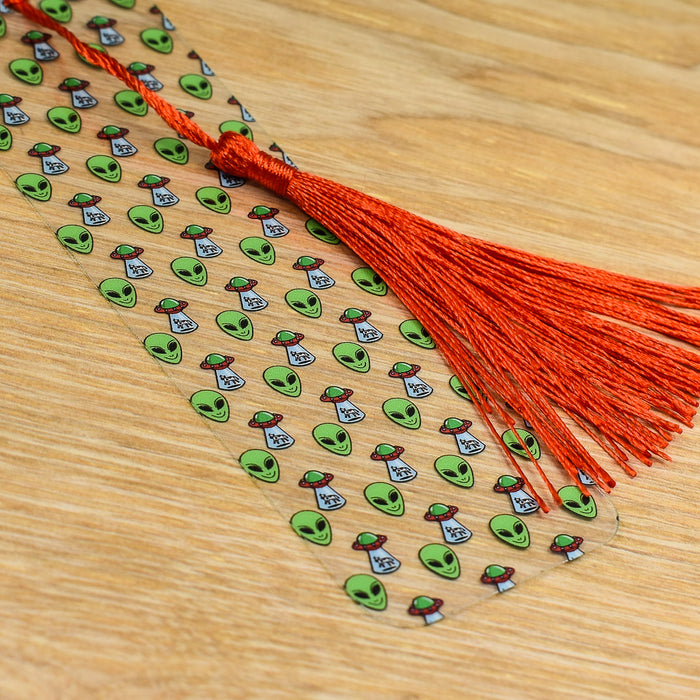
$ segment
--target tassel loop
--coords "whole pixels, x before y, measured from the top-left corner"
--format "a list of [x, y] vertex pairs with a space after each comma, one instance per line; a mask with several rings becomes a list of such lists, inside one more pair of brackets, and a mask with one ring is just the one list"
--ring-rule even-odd
[[221, 134], [220, 138], [211, 152], [211, 162], [219, 169], [231, 175], [248, 179], [257, 182], [267, 189], [281, 196], [286, 197], [291, 181], [299, 171], [283, 161], [260, 150], [254, 142], [237, 132], [228, 131]]

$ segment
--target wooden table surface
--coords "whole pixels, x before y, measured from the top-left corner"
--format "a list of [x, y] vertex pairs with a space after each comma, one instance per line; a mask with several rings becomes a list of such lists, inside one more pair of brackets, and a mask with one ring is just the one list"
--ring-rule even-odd
[[[0, 288], [4, 331], [1, 346], [3, 428], [0, 434], [0, 697], [6, 700], [69, 698], [489, 698], [700, 698], [699, 494], [700, 432], [685, 432], [671, 447], [673, 462], [644, 469], [635, 481], [621, 475], [613, 496], [621, 520], [617, 537], [572, 567], [559, 567], [431, 628], [401, 629], [377, 625], [328, 584], [321, 565], [280, 519], [269, 522], [264, 551], [251, 552], [240, 510], [261, 496], [245, 479], [222, 479], [216, 465], [228, 459], [190, 408], [161, 383], [153, 363], [105, 314], [105, 304], [67, 256], [44, 256], [32, 233], [43, 225], [3, 180], [2, 235], [6, 255]], [[473, 234], [544, 254], [655, 279], [699, 285], [700, 155], [700, 3], [693, 0], [543, 0], [529, 5], [512, 0], [251, 0], [232, 2], [163, 0], [161, 8], [297, 164]], [[189, 438], [183, 443], [168, 439], [174, 425]], [[44, 288], [55, 303], [35, 295]]]

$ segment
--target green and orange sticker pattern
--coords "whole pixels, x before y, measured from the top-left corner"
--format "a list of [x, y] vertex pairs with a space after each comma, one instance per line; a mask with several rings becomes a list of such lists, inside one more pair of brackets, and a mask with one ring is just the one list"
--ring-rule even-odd
[[[468, 393], [445, 365], [423, 327], [408, 315], [375, 272], [350, 253], [330, 231], [259, 187], [214, 169], [203, 152], [187, 143], [150, 112], [142, 97], [77, 58], [63, 41], [38, 30], [0, 6], [0, 45], [7, 65], [0, 93], [0, 161], [20, 192], [31, 202], [95, 286], [173, 383], [231, 452], [231, 466], [250, 476], [290, 526], [319, 556], [335, 582], [367, 613], [396, 625], [436, 622], [495, 592], [502, 592], [561, 562], [575, 559], [613, 536], [617, 517], [608, 499], [596, 491], [587, 497], [570, 482], [559, 485], [564, 507], [544, 516], [520, 478], [509, 473], [499, 445], [476, 423]], [[212, 70], [155, 6], [131, 0], [69, 4], [63, 0], [42, 0], [40, 8], [84, 38], [114, 55], [151, 90], [156, 90], [211, 132], [234, 130], [259, 143], [267, 137], [244, 106], [215, 78]], [[550, 460], [526, 425], [500, 439], [527, 466], [526, 446], [535, 459]], [[292, 164], [288, 155], [271, 140], [268, 150]]]

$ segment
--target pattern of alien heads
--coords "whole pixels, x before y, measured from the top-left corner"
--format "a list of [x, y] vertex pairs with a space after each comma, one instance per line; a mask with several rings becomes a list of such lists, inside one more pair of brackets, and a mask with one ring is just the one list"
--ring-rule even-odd
[[[0, 162], [58, 239], [91, 280], [113, 310], [115, 326], [121, 318], [172, 382], [174, 395], [183, 395], [231, 453], [230, 467], [256, 483], [289, 527], [289, 539], [300, 537], [329, 570], [329, 586], [342, 586], [358, 612], [400, 626], [428, 624], [455, 614], [484, 597], [506, 591], [549, 568], [574, 560], [609, 539], [616, 529], [616, 514], [608, 499], [593, 486], [590, 498], [565, 480], [558, 485], [564, 506], [543, 515], [478, 417], [478, 413], [420, 325], [410, 317], [379, 277], [317, 222], [257, 186], [213, 170], [205, 153], [177, 137], [138, 95], [80, 59], [62, 39], [43, 32], [0, 4], [0, 45], [6, 61], [0, 97]], [[209, 133], [235, 129], [291, 162], [155, 5], [139, 0], [100, 0], [69, 4], [64, 0], [41, 0], [40, 8], [82, 37], [111, 52], [148, 86], [194, 117]], [[518, 429], [536, 460], [552, 461], [525, 425]], [[504, 433], [502, 439], [529, 470], [522, 446], [512, 434]]]

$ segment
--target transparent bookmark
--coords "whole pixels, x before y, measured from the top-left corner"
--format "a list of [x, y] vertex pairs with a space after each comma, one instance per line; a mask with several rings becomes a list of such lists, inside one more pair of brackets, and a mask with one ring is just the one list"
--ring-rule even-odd
[[[57, 256], [69, 254], [121, 320], [124, 333], [134, 333], [173, 385], [173, 400], [187, 401], [231, 455], [230, 467], [254, 482], [289, 526], [289, 538], [301, 537], [329, 571], [328, 586], [342, 586], [357, 612], [396, 626], [421, 626], [455, 615], [489, 595], [511, 591], [532, 577], [562, 564], [568, 565], [608, 541], [615, 533], [618, 518], [609, 498], [593, 485], [585, 496], [556, 465], [525, 424], [517, 429], [533, 457], [555, 476], [563, 504], [544, 514], [427, 335], [376, 275], [328, 230], [262, 188], [213, 169], [205, 152], [182, 139], [149, 110], [141, 96], [81, 60], [60, 37], [47, 36], [19, 15], [11, 14], [0, 46], [10, 67], [1, 88], [0, 163], [48, 226], [34, 235], [55, 235]], [[201, 57], [156, 8], [85, 1], [61, 19], [81, 38], [98, 43], [148, 86], [195, 119], [209, 134], [234, 129], [293, 164]], [[532, 471], [521, 441], [507, 431], [500, 438], [529, 475]]]

